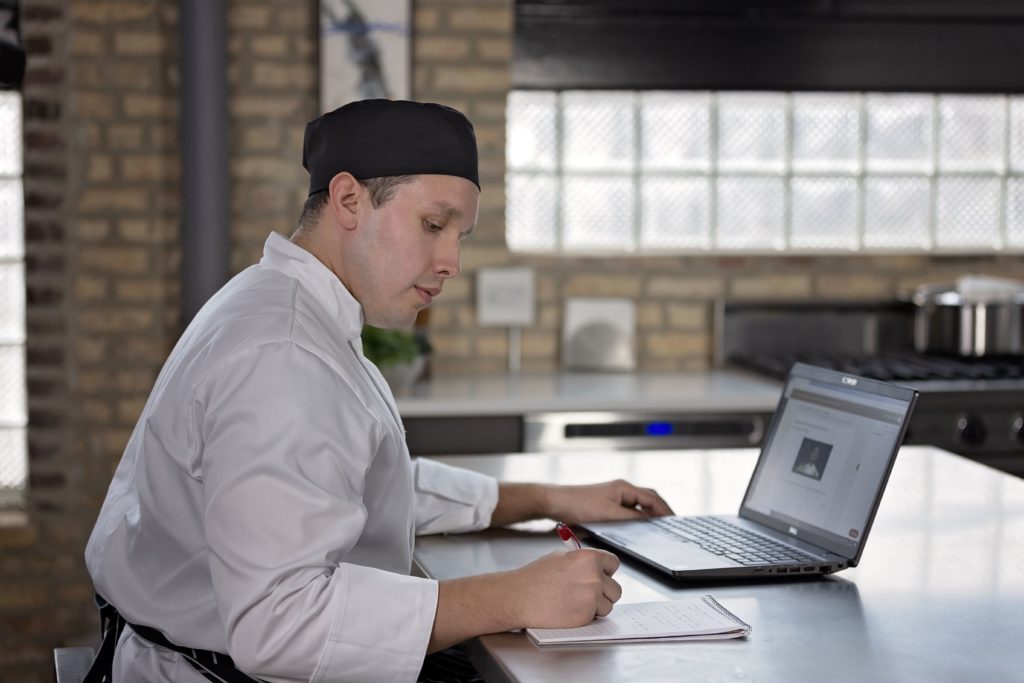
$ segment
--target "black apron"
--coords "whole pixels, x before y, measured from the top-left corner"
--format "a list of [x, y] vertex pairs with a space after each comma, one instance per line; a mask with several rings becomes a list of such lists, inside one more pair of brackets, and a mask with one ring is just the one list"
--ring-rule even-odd
[[[97, 593], [94, 599], [100, 611], [101, 631], [101, 645], [83, 683], [112, 683], [112, 666], [116, 647], [125, 626], [130, 626], [134, 632], [149, 643], [181, 654], [192, 667], [206, 679], [215, 683], [266, 683], [260, 679], [244, 674], [236, 668], [233, 661], [227, 654], [204, 650], [183, 647], [172, 643], [156, 629], [128, 623], [117, 611], [115, 607]], [[483, 678], [478, 674], [461, 648], [457, 646], [427, 656], [418, 678], [419, 683], [483, 683]]]
[[117, 644], [125, 627], [130, 626], [134, 632], [149, 643], [181, 654], [192, 667], [206, 679], [215, 683], [264, 683], [261, 679], [255, 678], [243, 673], [236, 668], [233, 661], [227, 654], [179, 646], [167, 640], [165, 636], [156, 629], [129, 623], [120, 614], [115, 607], [101, 596], [96, 593], [95, 600], [100, 611], [101, 631], [101, 645], [83, 683], [112, 683], [112, 665]]

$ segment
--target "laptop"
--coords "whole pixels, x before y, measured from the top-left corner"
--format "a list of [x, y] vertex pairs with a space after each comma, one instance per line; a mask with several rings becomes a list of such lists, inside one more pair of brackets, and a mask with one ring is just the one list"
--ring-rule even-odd
[[737, 515], [658, 517], [631, 521], [581, 524], [595, 539], [681, 580], [701, 580], [827, 574], [857, 565], [919, 393], [913, 389], [804, 364], [795, 364], [790, 372]]

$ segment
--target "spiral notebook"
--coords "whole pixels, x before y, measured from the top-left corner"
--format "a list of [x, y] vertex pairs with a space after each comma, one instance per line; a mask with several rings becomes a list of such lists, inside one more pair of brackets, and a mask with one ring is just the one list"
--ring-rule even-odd
[[526, 633], [538, 646], [557, 645], [574, 645], [722, 639], [745, 637], [750, 634], [752, 628], [720, 604], [709, 594], [700, 599], [681, 600], [628, 604], [615, 607], [607, 617], [599, 617], [587, 625], [574, 628], [527, 628]]

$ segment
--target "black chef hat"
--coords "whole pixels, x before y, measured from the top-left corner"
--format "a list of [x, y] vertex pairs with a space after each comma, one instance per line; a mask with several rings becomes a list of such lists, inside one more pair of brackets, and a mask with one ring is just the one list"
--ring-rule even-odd
[[358, 179], [400, 175], [435, 174], [463, 177], [479, 186], [477, 148], [472, 124], [462, 113], [439, 104], [373, 99], [353, 102], [320, 116], [306, 125], [302, 164], [310, 173], [309, 195], [327, 189], [331, 180], [336, 174], [346, 171]]

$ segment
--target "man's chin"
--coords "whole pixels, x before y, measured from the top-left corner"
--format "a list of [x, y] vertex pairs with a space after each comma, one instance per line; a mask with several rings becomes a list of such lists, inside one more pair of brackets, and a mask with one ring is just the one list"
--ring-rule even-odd
[[365, 324], [381, 329], [411, 331], [414, 326], [417, 314], [413, 314], [412, 317], [399, 319], [395, 318], [375, 318], [365, 317]]

